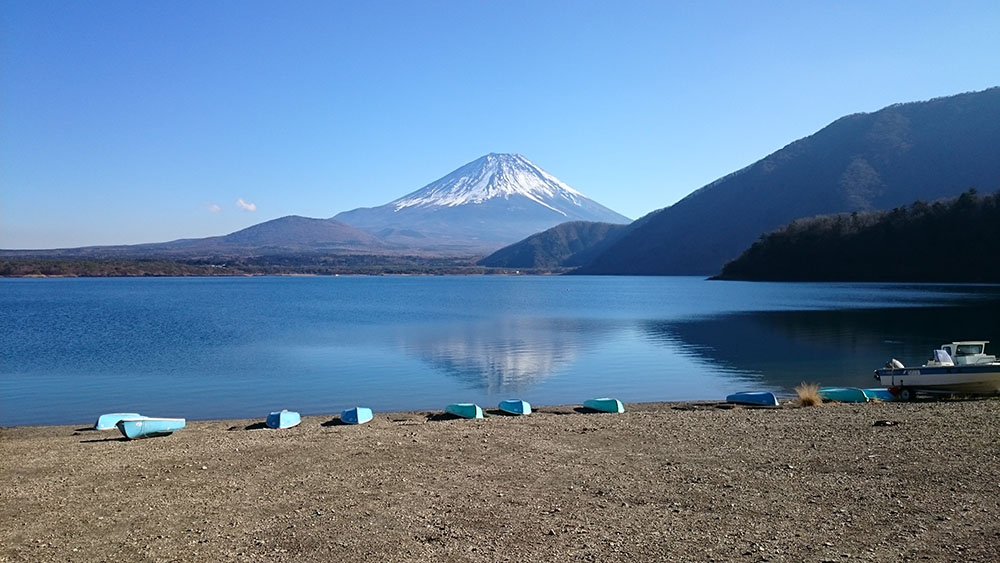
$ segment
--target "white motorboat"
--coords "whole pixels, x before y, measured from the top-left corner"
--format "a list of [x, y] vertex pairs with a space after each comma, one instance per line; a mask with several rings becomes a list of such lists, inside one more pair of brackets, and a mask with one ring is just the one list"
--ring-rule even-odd
[[933, 358], [920, 367], [907, 367], [894, 358], [883, 368], [875, 370], [875, 378], [901, 400], [912, 400], [917, 393], [960, 394], [1000, 394], [1000, 363], [995, 355], [985, 354], [985, 347], [990, 341], [960, 341], [946, 344], [933, 351]]

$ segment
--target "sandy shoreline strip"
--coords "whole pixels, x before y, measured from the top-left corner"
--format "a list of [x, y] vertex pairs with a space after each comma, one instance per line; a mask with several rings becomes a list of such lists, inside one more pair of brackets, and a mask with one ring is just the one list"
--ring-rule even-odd
[[484, 420], [443, 420], [439, 412], [380, 413], [365, 426], [334, 426], [332, 416], [305, 417], [299, 427], [280, 431], [261, 428], [263, 419], [198, 421], [169, 437], [124, 442], [116, 431], [83, 431], [73, 425], [0, 428], [0, 561], [428, 561], [908, 561], [1000, 561], [1000, 400], [822, 405], [813, 408], [725, 409], [702, 403], [629, 404], [625, 414], [583, 414], [573, 407], [545, 407], [528, 417], [493, 416]]

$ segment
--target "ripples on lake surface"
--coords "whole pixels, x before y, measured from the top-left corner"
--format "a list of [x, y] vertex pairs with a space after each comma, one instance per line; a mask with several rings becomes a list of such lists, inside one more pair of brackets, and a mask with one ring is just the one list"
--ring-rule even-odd
[[958, 339], [1000, 339], [1000, 287], [908, 284], [801, 284], [714, 282], [683, 277], [265, 277], [253, 278], [0, 279], [0, 425], [88, 423], [102, 412], [125, 411], [193, 418], [259, 417], [282, 408], [323, 415], [361, 404], [379, 410], [440, 410], [449, 402], [477, 402], [486, 408], [513, 396], [538, 404], [578, 404], [589, 397], [611, 395], [627, 402], [721, 398], [734, 391], [756, 389], [788, 394], [802, 380], [830, 385], [872, 386], [872, 370], [893, 356], [907, 363], [922, 363], [937, 344]]

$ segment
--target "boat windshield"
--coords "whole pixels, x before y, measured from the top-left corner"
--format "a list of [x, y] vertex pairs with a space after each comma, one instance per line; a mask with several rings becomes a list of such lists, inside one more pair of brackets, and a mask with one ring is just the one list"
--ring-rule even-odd
[[982, 354], [984, 349], [984, 345], [980, 344], [963, 344], [957, 346], [956, 355], [959, 356], [973, 355]]

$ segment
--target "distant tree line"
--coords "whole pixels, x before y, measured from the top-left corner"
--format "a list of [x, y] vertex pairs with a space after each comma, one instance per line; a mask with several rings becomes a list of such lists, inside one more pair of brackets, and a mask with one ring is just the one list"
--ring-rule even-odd
[[473, 264], [472, 259], [413, 256], [339, 255], [282, 255], [181, 260], [145, 259], [0, 258], [0, 277], [133, 277], [156, 276], [235, 276], [258, 275], [469, 275], [488, 273], [487, 269]]
[[151, 276], [201, 276], [227, 274], [237, 274], [224, 268], [214, 268], [208, 265], [196, 265], [164, 260], [84, 259], [45, 258], [9, 258], [0, 260], [0, 276], [7, 277], [128, 277]]
[[738, 258], [726, 264], [716, 279], [774, 281], [902, 281], [925, 282], [1000, 282], [1000, 192], [983, 196], [971, 189], [958, 197], [929, 204], [921, 201], [889, 211], [830, 215], [798, 220], [763, 236]]

